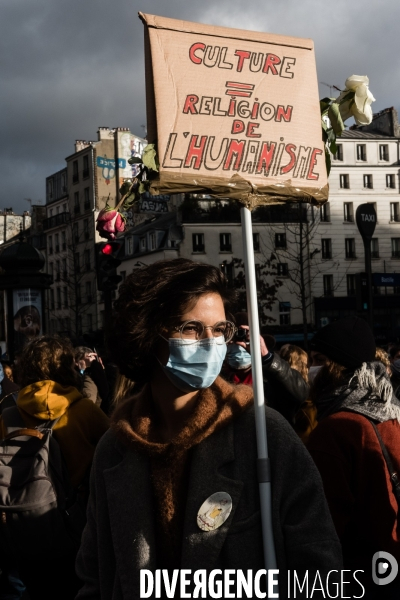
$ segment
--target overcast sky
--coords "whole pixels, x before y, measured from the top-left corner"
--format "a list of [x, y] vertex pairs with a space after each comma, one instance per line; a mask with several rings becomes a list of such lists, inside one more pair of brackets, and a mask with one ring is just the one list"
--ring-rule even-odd
[[[65, 165], [64, 158], [73, 152], [75, 139], [96, 140], [98, 126], [127, 127], [142, 137], [146, 121], [143, 59], [143, 26], [136, 15], [138, 11], [211, 24], [313, 38], [315, 45], [319, 81], [343, 87], [345, 79], [351, 74], [368, 75], [372, 92], [377, 100], [372, 107], [375, 112], [390, 106], [400, 107], [399, 85], [400, 81], [399, 40], [400, 0], [338, 0], [331, 2], [316, 0], [19, 0], [1, 0], [0, 36], [1, 168], [0, 208], [13, 206], [15, 212], [30, 208], [24, 198], [30, 198], [35, 202], [45, 200], [45, 178]], [[329, 95], [330, 89], [320, 84], [320, 95]]]

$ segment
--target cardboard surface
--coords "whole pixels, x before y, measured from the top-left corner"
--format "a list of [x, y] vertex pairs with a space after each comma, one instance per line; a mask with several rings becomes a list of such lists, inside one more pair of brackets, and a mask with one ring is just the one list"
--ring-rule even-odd
[[305, 39], [204, 25], [138, 13], [145, 25], [145, 44], [148, 141], [157, 143], [160, 166], [159, 179], [152, 184], [151, 193], [166, 194], [194, 191], [208, 193], [218, 197], [236, 198], [250, 207], [271, 202], [298, 201], [321, 203], [327, 200], [328, 193], [313, 42]]

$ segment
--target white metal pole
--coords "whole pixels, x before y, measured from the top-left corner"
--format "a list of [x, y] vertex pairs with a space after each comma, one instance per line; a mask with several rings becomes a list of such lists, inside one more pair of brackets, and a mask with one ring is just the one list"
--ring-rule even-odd
[[266, 569], [276, 569], [277, 565], [272, 525], [271, 486], [270, 465], [268, 454], [267, 433], [265, 413], [265, 405], [262, 366], [260, 347], [260, 335], [255, 268], [252, 225], [251, 211], [243, 206], [241, 210], [241, 217], [244, 253], [244, 265], [250, 333], [250, 345], [252, 361], [252, 372], [254, 399], [258, 461], [258, 470], [264, 553]]

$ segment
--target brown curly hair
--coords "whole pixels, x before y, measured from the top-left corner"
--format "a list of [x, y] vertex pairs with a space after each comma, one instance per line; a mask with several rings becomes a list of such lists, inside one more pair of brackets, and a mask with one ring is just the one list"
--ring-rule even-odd
[[282, 358], [289, 363], [290, 367], [298, 371], [301, 375], [306, 383], [308, 383], [308, 355], [303, 349], [298, 346], [290, 344], [285, 344], [281, 349], [279, 353], [281, 358]]
[[18, 366], [19, 376], [19, 381], [22, 388], [39, 381], [48, 380], [54, 381], [65, 386], [72, 386], [80, 389], [82, 386], [82, 381], [74, 367], [74, 350], [69, 340], [64, 339], [57, 336], [44, 335], [31, 341], [22, 352]]
[[191, 304], [195, 302], [204, 294], [215, 293], [221, 296], [228, 319], [232, 320], [233, 304], [236, 299], [236, 293], [228, 287], [226, 278], [217, 267], [184, 259], [160, 261], [139, 269], [126, 278], [119, 288], [119, 296], [114, 305], [114, 314], [111, 320], [112, 324], [107, 333], [107, 344], [113, 360], [119, 369], [120, 373], [132, 381], [141, 384], [149, 381], [154, 363], [154, 348], [162, 330], [174, 324]]

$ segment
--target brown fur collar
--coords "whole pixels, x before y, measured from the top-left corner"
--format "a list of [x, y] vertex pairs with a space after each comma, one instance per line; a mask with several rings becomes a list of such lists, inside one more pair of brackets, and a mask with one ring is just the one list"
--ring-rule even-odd
[[225, 425], [237, 416], [252, 403], [253, 392], [251, 387], [242, 385], [233, 386], [219, 376], [211, 387], [199, 391], [197, 406], [178, 435], [169, 443], [161, 442], [158, 429], [158, 424], [149, 386], [145, 386], [138, 394], [126, 400], [117, 407], [112, 417], [112, 422], [111, 426], [122, 443], [128, 447], [140, 448], [152, 456], [183, 453]]

